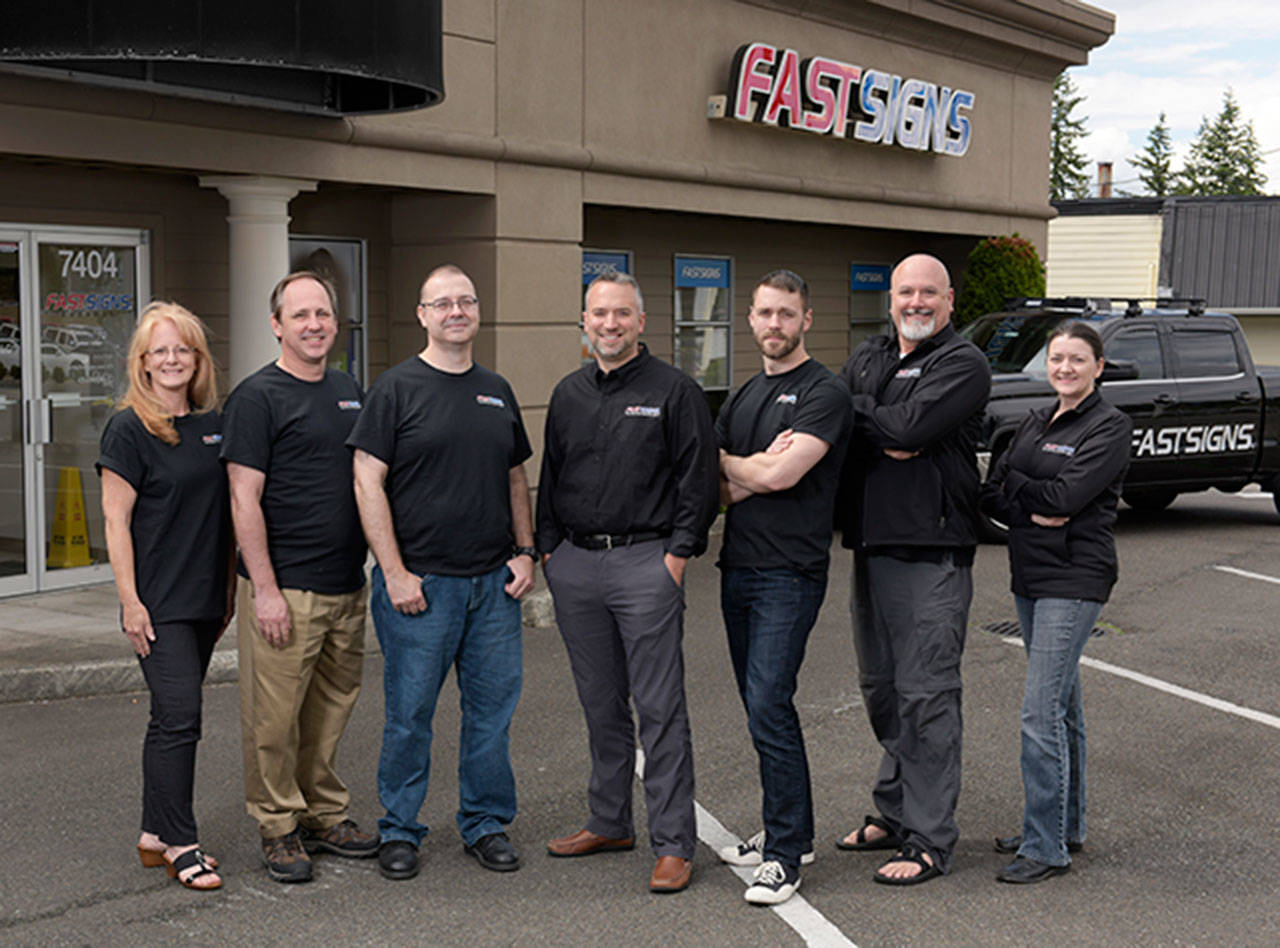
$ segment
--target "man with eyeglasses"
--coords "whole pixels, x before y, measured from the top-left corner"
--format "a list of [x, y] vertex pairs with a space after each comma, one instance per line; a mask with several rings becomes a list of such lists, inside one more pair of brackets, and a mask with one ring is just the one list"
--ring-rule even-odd
[[434, 269], [421, 286], [417, 316], [428, 337], [425, 349], [383, 373], [371, 387], [364, 410], [347, 443], [353, 448], [356, 496], [366, 537], [375, 556], [370, 608], [384, 657], [385, 719], [377, 788], [386, 813], [380, 820], [379, 869], [388, 879], [409, 879], [419, 872], [419, 847], [429, 828], [417, 819], [428, 789], [434, 707], [450, 667], [456, 667], [462, 707], [457, 824], [466, 850], [487, 870], [518, 870], [520, 857], [504, 831], [516, 814], [516, 792], [509, 754], [508, 729], [522, 686], [521, 598], [532, 589], [535, 559], [530, 499], [523, 463], [532, 453], [513, 391], [502, 377], [474, 363], [473, 346], [481, 319], [473, 281], [455, 265]]
[[644, 781], [650, 844], [657, 861], [649, 882], [650, 891], [669, 893], [688, 887], [696, 840], [691, 739], [685, 699], [682, 648], [684, 600], [683, 577], [688, 558], [703, 553], [718, 505], [715, 445], [707, 399], [689, 375], [653, 357], [639, 340], [645, 321], [641, 293], [633, 277], [612, 272], [597, 277], [588, 288], [583, 323], [595, 360], [559, 382], [548, 407], [538, 499], [538, 544], [587, 726], [592, 767], [588, 791], [589, 819], [582, 830], [547, 843], [551, 856], [577, 857], [634, 847], [631, 786], [636, 752], [630, 702], [634, 702], [645, 756]]
[[313, 877], [309, 853], [322, 851], [355, 858], [374, 856], [378, 835], [364, 832], [347, 816], [351, 796], [336, 771], [336, 751], [361, 688], [366, 607], [364, 564], [366, 552], [350, 477], [350, 454], [344, 443], [360, 411], [364, 392], [351, 376], [326, 366], [338, 332], [334, 287], [314, 272], [300, 271], [283, 278], [272, 292], [270, 324], [281, 345], [280, 357], [239, 383], [225, 407], [222, 453], [231, 488], [233, 521], [240, 552], [237, 615], [243, 761], [247, 811], [257, 821], [269, 875], [280, 882], [306, 882]]

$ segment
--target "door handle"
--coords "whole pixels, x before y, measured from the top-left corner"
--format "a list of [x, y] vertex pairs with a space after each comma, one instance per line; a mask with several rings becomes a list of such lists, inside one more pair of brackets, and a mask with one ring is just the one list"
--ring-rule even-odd
[[1155, 396], [1153, 400], [1156, 404], [1163, 406], [1169, 406], [1177, 404], [1178, 399], [1174, 396], [1167, 393], [1162, 393]]
[[1237, 393], [1235, 397], [1237, 402], [1245, 403], [1249, 403], [1258, 401], [1260, 397], [1258, 393], [1247, 390], [1242, 390]]
[[43, 445], [50, 441], [52, 425], [52, 411], [51, 400], [46, 398], [27, 400], [27, 423], [26, 427], [27, 437], [27, 443], [34, 445]]

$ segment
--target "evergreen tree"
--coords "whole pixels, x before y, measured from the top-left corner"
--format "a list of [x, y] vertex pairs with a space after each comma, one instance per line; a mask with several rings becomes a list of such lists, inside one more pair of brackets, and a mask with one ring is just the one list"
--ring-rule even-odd
[[1171, 166], [1172, 152], [1171, 137], [1166, 121], [1166, 114], [1162, 111], [1156, 124], [1149, 132], [1145, 147], [1142, 153], [1130, 159], [1130, 163], [1140, 170], [1139, 179], [1149, 194], [1153, 196], [1163, 197], [1173, 192], [1174, 176]]
[[1207, 117], [1203, 118], [1183, 169], [1178, 176], [1177, 193], [1195, 195], [1260, 195], [1267, 178], [1262, 171], [1262, 158], [1252, 123], [1243, 121], [1232, 91], [1228, 88], [1224, 93], [1222, 110], [1211, 123]]
[[1051, 114], [1050, 169], [1050, 200], [1088, 197], [1089, 177], [1086, 171], [1087, 161], [1079, 146], [1080, 140], [1087, 136], [1084, 117], [1074, 117], [1072, 113], [1084, 99], [1064, 71], [1054, 80]]

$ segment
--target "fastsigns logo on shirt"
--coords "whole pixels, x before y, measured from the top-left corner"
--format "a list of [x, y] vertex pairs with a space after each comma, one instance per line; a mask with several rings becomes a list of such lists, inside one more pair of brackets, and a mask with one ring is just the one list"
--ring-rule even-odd
[[476, 399], [478, 404], [499, 408], [505, 408], [505, 402], [499, 397], [489, 395], [477, 394]]
[[916, 366], [897, 370], [895, 377], [899, 379], [912, 378], [919, 378], [921, 375], [921, 367]]
[[1070, 457], [1074, 455], [1076, 448], [1075, 446], [1047, 442], [1042, 445], [1041, 451], [1047, 453], [1052, 453]]
[[785, 404], [789, 404], [793, 405], [797, 403], [797, 395], [793, 393], [784, 393], [778, 395], [774, 403]]
[[206, 445], [215, 445], [221, 443], [223, 439], [223, 435], [220, 433], [216, 433], [212, 434], [207, 434], [202, 436], [202, 442]]
[[657, 406], [631, 405], [625, 407], [624, 412], [624, 417], [639, 417], [656, 419], [661, 417], [661, 408]]
[[345, 411], [350, 410], [358, 410], [362, 407], [360, 401], [352, 399], [353, 400], [341, 400], [337, 402], [337, 407], [341, 410]]

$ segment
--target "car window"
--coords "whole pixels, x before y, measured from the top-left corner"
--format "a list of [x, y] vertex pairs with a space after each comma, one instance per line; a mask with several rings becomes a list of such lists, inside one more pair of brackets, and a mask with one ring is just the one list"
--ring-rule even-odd
[[1184, 378], [1229, 376], [1239, 373], [1242, 369], [1233, 334], [1229, 331], [1209, 330], [1175, 330], [1172, 335], [1177, 377]]
[[1132, 361], [1137, 366], [1139, 379], [1159, 379], [1165, 376], [1159, 339], [1155, 330], [1151, 328], [1133, 328], [1118, 333], [1105, 343], [1105, 357], [1110, 360], [1119, 359]]

